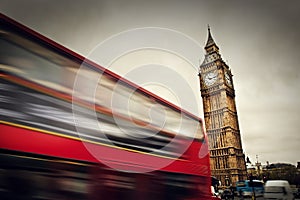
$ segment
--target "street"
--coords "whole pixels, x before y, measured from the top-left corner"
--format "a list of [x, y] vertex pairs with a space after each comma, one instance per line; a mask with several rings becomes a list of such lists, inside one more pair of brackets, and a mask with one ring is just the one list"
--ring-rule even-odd
[[[265, 198], [261, 197], [256, 197], [256, 200], [262, 200]], [[234, 200], [242, 200], [242, 198], [236, 197], [234, 197]], [[243, 198], [243, 200], [251, 200], [251, 197], [247, 197], [249, 198]], [[300, 199], [296, 198], [298, 199], [294, 199], [296, 200], [300, 200]]]
[[[241, 199], [246, 200], [251, 200], [251, 197], [243, 198], [238, 197], [234, 197], [234, 200], [243, 200]], [[261, 197], [256, 197], [256, 200], [262, 200], [265, 198]]]

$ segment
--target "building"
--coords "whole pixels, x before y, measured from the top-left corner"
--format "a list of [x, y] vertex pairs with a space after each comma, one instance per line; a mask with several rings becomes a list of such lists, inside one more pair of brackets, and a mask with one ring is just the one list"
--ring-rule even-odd
[[212, 173], [212, 175], [219, 179], [224, 186], [235, 185], [235, 181], [247, 179], [245, 159], [242, 146], [237, 113], [235, 99], [235, 93], [231, 70], [227, 64], [223, 61], [219, 52], [219, 49], [211, 35], [210, 28], [208, 28], [208, 39], [205, 48], [206, 54], [203, 62], [200, 67], [200, 74], [199, 72], [201, 93], [203, 105], [205, 124], [209, 142], [210, 156], [210, 162]]
[[292, 164], [288, 163], [274, 163], [270, 164], [266, 165], [268, 166], [263, 167], [263, 175], [266, 176], [267, 179], [272, 180], [280, 180], [280, 179], [284, 180], [288, 180], [290, 184], [297, 185], [299, 185], [300, 183], [300, 177], [296, 166]]
[[[246, 167], [248, 179], [251, 175], [254, 179], [261, 180], [262, 180], [265, 174], [263, 172], [263, 168], [267, 167], [263, 165], [259, 162], [258, 161], [258, 155], [257, 157], [257, 161], [256, 163], [252, 163], [247, 155], [246, 162]], [[268, 166], [268, 163], [267, 164]]]

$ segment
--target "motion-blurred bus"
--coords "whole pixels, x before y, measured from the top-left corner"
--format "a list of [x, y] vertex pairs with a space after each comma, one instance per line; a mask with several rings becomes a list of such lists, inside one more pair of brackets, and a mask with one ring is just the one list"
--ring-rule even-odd
[[0, 172], [0, 199], [33, 199], [37, 200], [54, 199], [156, 199], [179, 199], [211, 199], [211, 180], [206, 135], [204, 134], [202, 120], [195, 116], [108, 70], [9, 18], [1, 14], [0, 33]]

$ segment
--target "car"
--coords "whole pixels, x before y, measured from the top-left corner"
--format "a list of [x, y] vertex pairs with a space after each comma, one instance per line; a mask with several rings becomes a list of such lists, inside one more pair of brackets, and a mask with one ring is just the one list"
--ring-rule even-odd
[[265, 185], [264, 198], [265, 199], [278, 199], [293, 200], [294, 198], [291, 188], [287, 180], [268, 180]]
[[214, 187], [212, 185], [211, 188], [212, 198], [210, 199], [215, 200], [221, 200], [219, 197], [219, 196], [218, 192], [216, 192]]
[[233, 200], [234, 199], [234, 195], [230, 189], [225, 189], [221, 195], [221, 199], [232, 199]]
[[212, 196], [212, 200], [222, 200], [217, 196]]
[[300, 188], [296, 188], [295, 192], [293, 194], [295, 199], [296, 197], [297, 199], [300, 198]]

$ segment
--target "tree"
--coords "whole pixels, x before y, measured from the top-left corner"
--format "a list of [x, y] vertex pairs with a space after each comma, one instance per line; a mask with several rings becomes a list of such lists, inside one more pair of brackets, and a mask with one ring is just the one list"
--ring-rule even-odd
[[300, 178], [299, 173], [297, 169], [294, 165], [282, 163], [278, 163], [276, 164], [272, 164], [264, 170], [264, 173], [262, 179], [265, 175], [265, 179], [270, 180], [276, 180], [280, 179], [289, 181], [290, 184], [299, 185], [300, 185]]

